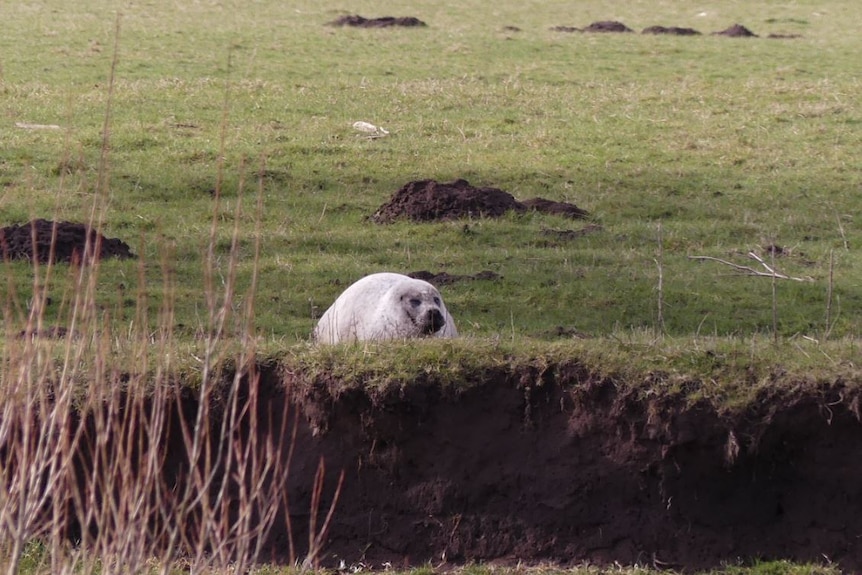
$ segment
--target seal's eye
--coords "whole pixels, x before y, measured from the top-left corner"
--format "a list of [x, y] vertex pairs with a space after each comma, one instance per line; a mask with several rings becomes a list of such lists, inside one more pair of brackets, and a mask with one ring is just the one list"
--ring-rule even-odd
[[441, 302], [440, 298], [435, 296], [434, 299], [434, 303], [438, 306], [442, 305], [441, 304]]
[[421, 305], [421, 301], [419, 299], [415, 298], [411, 298], [409, 301], [410, 305], [415, 308], [415, 307], [419, 307]]

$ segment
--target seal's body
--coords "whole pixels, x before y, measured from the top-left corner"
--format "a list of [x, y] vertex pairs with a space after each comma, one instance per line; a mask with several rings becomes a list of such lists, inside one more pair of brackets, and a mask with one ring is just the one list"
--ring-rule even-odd
[[399, 339], [429, 337], [449, 338], [458, 336], [458, 332], [438, 290], [430, 283], [395, 273], [375, 273], [362, 278], [347, 288], [321, 317], [312, 335], [318, 343], [333, 344], [345, 341]]

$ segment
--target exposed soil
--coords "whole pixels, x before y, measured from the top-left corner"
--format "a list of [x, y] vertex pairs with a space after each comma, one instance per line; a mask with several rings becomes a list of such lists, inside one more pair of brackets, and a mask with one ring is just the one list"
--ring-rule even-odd
[[645, 28], [642, 32], [642, 34], [656, 34], [677, 35], [682, 36], [701, 35], [699, 31], [692, 28], [678, 27], [674, 26], [670, 27], [660, 26], [652, 26]]
[[[305, 416], [296, 453], [310, 473], [322, 453], [330, 470], [346, 469], [347, 477], [330, 536], [329, 561], [419, 565], [431, 561], [467, 562], [478, 561], [648, 564], [682, 569], [711, 568], [727, 562], [782, 558], [821, 563], [825, 557], [850, 570], [862, 568], [862, 550], [857, 542], [862, 526], [856, 504], [862, 496], [862, 460], [857, 455], [862, 446], [858, 404], [842, 386], [764, 396], [742, 413], [724, 417], [704, 401], [690, 405], [677, 395], [645, 399], [572, 363], [537, 372], [534, 368], [478, 374], [476, 385], [456, 394], [424, 380], [382, 393], [356, 389], [331, 395], [329, 381], [289, 388]], [[300, 486], [312, 477], [297, 477]]]
[[[68, 222], [57, 222], [41, 219], [35, 219], [28, 223], [19, 225], [15, 224], [0, 229], [0, 251], [4, 260], [37, 260], [45, 264], [50, 260], [56, 262], [81, 262], [86, 254], [89, 260], [95, 256], [97, 259], [112, 258], [126, 259], [135, 257], [128, 244], [119, 239], [105, 237], [92, 228], [84, 224]], [[51, 246], [56, 228], [56, 234], [52, 253]], [[87, 247], [88, 234], [90, 243]]]
[[622, 23], [617, 21], [599, 21], [591, 23], [591, 24], [582, 30], [586, 32], [597, 32], [601, 33], [610, 32], [618, 33], [623, 32], [633, 32], [633, 30], [629, 28]]
[[589, 213], [573, 204], [549, 200], [537, 197], [520, 202], [529, 210], [558, 215], [574, 219], [580, 219], [588, 217]]
[[633, 32], [633, 30], [629, 28], [622, 23], [617, 21], [596, 21], [584, 28], [565, 26], [554, 26], [549, 30], [561, 32], [577, 32], [614, 33]]
[[[468, 375], [470, 386], [441, 386], [430, 371], [404, 384], [377, 391], [321, 373], [312, 380], [291, 366], [262, 366], [256, 417], [261, 434], [283, 433], [282, 420], [299, 423], [287, 487], [293, 536], [300, 557], [305, 551], [313, 478], [322, 456], [327, 469], [321, 513], [328, 509], [340, 470], [345, 478], [327, 540], [325, 565], [412, 566], [474, 562], [650, 565], [691, 571], [768, 558], [820, 563], [829, 560], [850, 571], [862, 570], [862, 516], [857, 509], [862, 496], [862, 432], [858, 392], [843, 385], [776, 385], [736, 414], [719, 413], [708, 401], [691, 401], [670, 391], [639, 395], [633, 388], [593, 373], [572, 361], [547, 366], [493, 367]], [[169, 425], [174, 436], [161, 438], [171, 449], [162, 467], [167, 487], [186, 476], [181, 426], [176, 420]], [[286, 561], [289, 547], [282, 506], [279, 519], [263, 551], [264, 560]], [[192, 423], [199, 408], [190, 392], [173, 416]], [[661, 374], [651, 374], [653, 390], [665, 389]], [[217, 420], [225, 406], [213, 406], [209, 413]]]
[[359, 15], [348, 15], [337, 18], [327, 24], [331, 26], [345, 26], [367, 28], [381, 28], [397, 26], [406, 27], [425, 27], [426, 23], [414, 17], [393, 17], [389, 16], [374, 18], [365, 18]]
[[473, 187], [467, 180], [460, 179], [450, 183], [443, 183], [432, 180], [422, 180], [409, 182], [400, 189], [369, 218], [376, 223], [389, 223], [402, 219], [417, 221], [449, 220], [476, 217], [500, 217], [509, 212], [539, 211], [574, 218], [585, 218], [589, 213], [572, 204], [552, 201], [540, 198], [535, 198], [521, 202], [508, 193], [499, 189], [490, 187]]
[[734, 24], [734, 25], [724, 30], [716, 32], [713, 32], [713, 35], [719, 35], [731, 37], [757, 37], [759, 36], [744, 26], [739, 24]]
[[329, 469], [347, 469], [347, 477], [330, 538], [330, 560], [418, 565], [430, 561], [554, 561], [568, 566], [582, 562], [640, 564], [687, 569], [715, 567], [724, 562], [777, 558], [821, 562], [825, 556], [849, 570], [862, 568], [862, 548], [857, 544], [862, 525], [856, 504], [861, 496], [862, 430], [857, 412], [840, 388], [765, 397], [746, 412], [725, 418], [704, 402], [688, 406], [680, 397], [643, 399], [572, 364], [556, 366], [541, 374], [531, 370], [482, 374], [482, 383], [457, 395], [427, 381], [377, 395], [358, 390], [333, 397], [324, 382], [300, 392], [299, 403], [307, 418], [298, 452], [311, 463], [324, 453]]
[[[21, 330], [18, 334], [18, 338], [26, 338], [61, 339], [67, 338], [70, 334], [68, 328], [61, 326], [53, 326], [40, 329]], [[77, 332], [71, 332], [73, 337], [78, 337]]]
[[[584, 28], [560, 25], [548, 28], [552, 31], [561, 32], [630, 32], [634, 31], [618, 21], [597, 21]], [[643, 29], [641, 34], [689, 36], [701, 35], [701, 32], [693, 28], [672, 26], [655, 25]], [[719, 35], [731, 37], [757, 37], [759, 36], [741, 24], [736, 24], [722, 31], [713, 32], [712, 35]], [[791, 39], [803, 37], [798, 34], [769, 34], [766, 38], [779, 39]]]

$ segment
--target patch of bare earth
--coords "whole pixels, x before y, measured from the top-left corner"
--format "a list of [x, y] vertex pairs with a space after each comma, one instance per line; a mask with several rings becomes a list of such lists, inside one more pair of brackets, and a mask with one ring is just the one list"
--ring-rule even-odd
[[36, 219], [24, 224], [14, 224], [0, 229], [0, 254], [4, 260], [21, 260], [45, 262], [80, 262], [86, 259], [98, 259], [113, 258], [126, 259], [135, 257], [128, 244], [117, 238], [107, 238], [91, 227], [85, 224], [69, 222], [58, 222], [42, 219]]
[[[856, 504], [862, 496], [862, 430], [859, 391], [838, 382], [816, 386], [783, 380], [734, 413], [719, 411], [709, 401], [689, 399], [700, 384], [694, 380], [685, 386], [689, 394], [666, 392], [642, 394], [634, 387], [591, 372], [574, 360], [541, 366], [492, 366], [464, 376], [463, 386], [443, 385], [421, 369], [412, 381], [378, 390], [322, 371], [312, 376], [293, 366], [262, 365], [259, 379], [244, 383], [245, 401], [256, 416], [242, 419], [246, 427], [253, 421], [259, 435], [285, 437], [279, 448], [285, 458], [292, 453], [285, 500], [272, 501], [276, 525], [263, 545], [262, 559], [287, 563], [291, 527], [297, 555], [306, 553], [315, 474], [322, 457], [326, 470], [319, 512], [327, 513], [341, 471], [345, 479], [325, 543], [323, 566], [354, 565], [403, 567], [470, 562], [641, 565], [690, 571], [771, 558], [820, 563], [828, 560], [853, 573], [862, 569], [862, 517]], [[166, 490], [181, 490], [190, 473], [183, 432], [202, 408], [191, 389], [168, 411], [171, 420], [162, 438], [168, 454], [161, 469]], [[226, 395], [215, 395], [208, 409], [212, 430], [221, 429], [220, 418], [229, 417]], [[78, 446], [83, 468], [99, 437], [84, 433]], [[651, 390], [667, 389], [660, 373], [652, 374]], [[81, 525], [72, 521], [69, 537], [80, 537]], [[296, 421], [295, 442], [286, 436]], [[86, 483], [91, 475], [83, 471], [76, 476]], [[68, 497], [59, 487], [51, 496]]]
[[[823, 562], [825, 557], [851, 571], [862, 567], [862, 549], [858, 544], [862, 521], [854, 504], [861, 496], [862, 426], [845, 389], [837, 387], [765, 395], [738, 415], [722, 415], [706, 402], [690, 404], [680, 396], [643, 398], [572, 363], [540, 372], [533, 369], [492, 370], [477, 376], [476, 385], [460, 392], [447, 391], [430, 381], [417, 381], [405, 387], [382, 392], [358, 389], [333, 395], [326, 379], [289, 391], [305, 415], [296, 455], [310, 471], [321, 454], [330, 470], [346, 470], [347, 476], [329, 539], [329, 560], [372, 564], [419, 565], [442, 560], [457, 563], [485, 561], [620, 564], [697, 569], [768, 558]], [[295, 490], [312, 479], [300, 473], [293, 479]], [[306, 500], [297, 492], [297, 525]]]
[[674, 26], [668, 27], [658, 25], [645, 28], [642, 32], [642, 34], [668, 35], [689, 36], [702, 34], [697, 30], [692, 28], [678, 27]]
[[409, 182], [400, 189], [369, 218], [376, 223], [391, 223], [401, 219], [405, 219], [419, 222], [484, 217], [489, 218], [500, 217], [510, 212], [523, 213], [529, 211], [538, 211], [561, 215], [571, 218], [585, 218], [589, 213], [573, 204], [538, 198], [521, 201], [516, 200], [511, 194], [493, 187], [473, 187], [467, 180], [460, 179], [450, 183], [443, 183], [432, 180], [421, 180]]
[[613, 33], [623, 33], [632, 32], [634, 31], [622, 23], [617, 21], [598, 21], [592, 23], [586, 27], [582, 28], [567, 26], [556, 26], [551, 28], [552, 31], [565, 32]]
[[425, 27], [426, 23], [412, 16], [404, 17], [394, 17], [388, 16], [373, 18], [366, 18], [359, 15], [347, 15], [338, 18], [328, 23], [328, 25], [339, 27], [344, 26], [366, 28], [383, 28], [399, 26], [400, 27]]
[[601, 33], [608, 32], [613, 32], [617, 33], [624, 32], [632, 32], [634, 31], [622, 23], [617, 21], [599, 21], [591, 23], [591, 24], [582, 30], [586, 32], [597, 32]]
[[713, 32], [713, 35], [718, 35], [732, 37], [757, 37], [759, 36], [744, 26], [740, 24], [734, 24], [728, 28], [721, 31]]

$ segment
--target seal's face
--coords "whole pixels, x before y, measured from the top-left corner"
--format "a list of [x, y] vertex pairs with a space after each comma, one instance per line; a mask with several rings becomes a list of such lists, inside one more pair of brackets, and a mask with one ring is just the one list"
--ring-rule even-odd
[[432, 289], [417, 289], [412, 287], [405, 290], [400, 296], [400, 302], [403, 310], [410, 322], [414, 325], [421, 336], [431, 336], [443, 328], [446, 322], [444, 317], [442, 300], [438, 292]]

